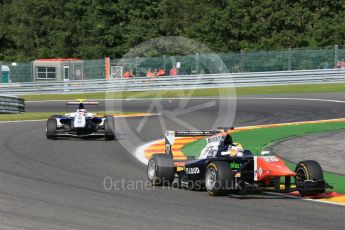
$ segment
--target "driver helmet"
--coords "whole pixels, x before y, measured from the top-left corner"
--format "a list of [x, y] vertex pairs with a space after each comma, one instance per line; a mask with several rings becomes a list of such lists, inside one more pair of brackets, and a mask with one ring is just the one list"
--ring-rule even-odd
[[78, 107], [78, 111], [79, 110], [85, 109], [84, 104], [82, 103], [80, 103]]
[[87, 110], [85, 108], [83, 103], [80, 103], [78, 107], [78, 112], [80, 112], [87, 113]]
[[242, 157], [243, 155], [244, 149], [242, 145], [238, 143], [233, 143], [233, 144], [229, 150], [230, 150], [230, 155], [233, 156]]

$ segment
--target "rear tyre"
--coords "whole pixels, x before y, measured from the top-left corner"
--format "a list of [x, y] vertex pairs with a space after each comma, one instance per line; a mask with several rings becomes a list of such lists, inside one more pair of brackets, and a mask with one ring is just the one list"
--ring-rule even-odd
[[152, 158], [149, 160], [147, 168], [148, 179], [154, 186], [171, 185], [174, 180], [174, 164], [172, 156], [169, 154], [154, 154]]
[[57, 126], [57, 122], [55, 118], [49, 118], [47, 121], [46, 137], [49, 139], [56, 139], [56, 132]]
[[212, 162], [207, 165], [207, 167], [205, 177], [205, 186], [207, 191], [209, 195], [214, 196], [218, 196], [225, 195], [229, 192], [234, 176], [232, 171], [229, 166], [230, 165], [226, 162]]
[[114, 117], [109, 115], [105, 117], [104, 123], [105, 139], [105, 140], [109, 141], [107, 140], [114, 140], [115, 136], [114, 131], [115, 133], [115, 128]]
[[[323, 175], [323, 171], [320, 165], [317, 161], [309, 160], [305, 161], [303, 161], [298, 163], [295, 170], [296, 174], [297, 174], [295, 180], [297, 189], [303, 187], [302, 184], [307, 180], [322, 180], [324, 179]], [[323, 189], [313, 190], [298, 190], [299, 192], [302, 196], [311, 196], [326, 192], [325, 191], [324, 187]]]

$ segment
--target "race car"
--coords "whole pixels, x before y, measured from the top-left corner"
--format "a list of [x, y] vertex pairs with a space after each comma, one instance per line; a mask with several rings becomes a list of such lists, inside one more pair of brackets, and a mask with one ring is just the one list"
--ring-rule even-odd
[[54, 115], [48, 118], [47, 122], [46, 133], [46, 137], [49, 139], [56, 139], [59, 137], [76, 137], [80, 138], [95, 137], [103, 137], [107, 140], [112, 140], [115, 138], [114, 129], [115, 128], [114, 121], [114, 117], [109, 115], [107, 116], [96, 116], [96, 114], [90, 113], [85, 109], [85, 105], [98, 105], [98, 101], [68, 101], [66, 105], [78, 105], [76, 112], [68, 113], [64, 115]]
[[[256, 156], [248, 150], [244, 149], [241, 144], [233, 142], [232, 137], [229, 130], [224, 130], [206, 131], [167, 131], [165, 135], [165, 153], [154, 154], [148, 162], [147, 171], [149, 181], [155, 186], [162, 185], [171, 185], [176, 177], [179, 186], [191, 190], [207, 190], [208, 194], [212, 196], [223, 195], [233, 193], [239, 195], [244, 195], [250, 192], [262, 191], [281, 192], [287, 193], [297, 191], [303, 196], [311, 196], [325, 192], [326, 188], [333, 188], [324, 181], [322, 168], [318, 162], [311, 160], [302, 161], [298, 163], [294, 171], [290, 170], [281, 159], [277, 156], [270, 155], [268, 151], [263, 151], [260, 156]], [[206, 139], [206, 145], [201, 152], [194, 155], [199, 155], [198, 159], [194, 159], [189, 157], [184, 161], [174, 160], [172, 152], [172, 147], [176, 137], [198, 137]]]

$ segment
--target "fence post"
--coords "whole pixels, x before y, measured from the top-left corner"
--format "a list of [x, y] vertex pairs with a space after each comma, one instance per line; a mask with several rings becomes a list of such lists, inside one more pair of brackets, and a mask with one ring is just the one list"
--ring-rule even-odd
[[12, 62], [11, 64], [10, 73], [11, 71], [11, 76], [15, 76], [16, 79], [20, 79], [20, 76], [16, 74], [18, 74], [17, 67], [18, 63], [16, 62]]
[[223, 62], [221, 58], [219, 58], [220, 60], [220, 72], [222, 75], [223, 71]]
[[240, 57], [239, 68], [239, 72], [245, 72], [244, 67], [243, 61], [244, 51], [242, 50], [240, 50]]
[[110, 80], [110, 59], [109, 57], [105, 57], [105, 78], [106, 80]]
[[339, 48], [337, 44], [335, 46], [334, 55], [335, 53], [334, 60], [334, 68], [336, 68], [338, 60], [339, 60], [339, 55], [338, 57], [339, 53], [338, 54], [339, 51], [338, 50]]
[[292, 65], [291, 64], [292, 60], [291, 51], [291, 47], [289, 47], [288, 50], [288, 70], [291, 71], [291, 67]]
[[200, 73], [199, 72], [199, 53], [196, 53], [196, 74]]
[[2, 61], [0, 61], [0, 83], [2, 83]]
[[163, 55], [163, 67], [166, 72], [166, 55]]
[[140, 74], [140, 69], [139, 71], [140, 66], [139, 68], [140, 62], [139, 57], [136, 57], [135, 60], [135, 66], [136, 72], [135, 77], [141, 77], [139, 76]]

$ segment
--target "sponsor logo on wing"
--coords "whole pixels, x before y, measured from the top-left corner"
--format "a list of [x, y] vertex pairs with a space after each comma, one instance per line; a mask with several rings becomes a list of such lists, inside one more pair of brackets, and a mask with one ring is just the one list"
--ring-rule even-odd
[[207, 138], [207, 143], [217, 143], [223, 140], [224, 137], [222, 136], [213, 136], [209, 138]]
[[262, 159], [263, 159], [268, 163], [279, 162], [279, 159], [274, 156], [263, 156]]
[[200, 172], [199, 168], [197, 167], [193, 167], [191, 168], [186, 168], [186, 170], [185, 170], [187, 174], [199, 174]]

